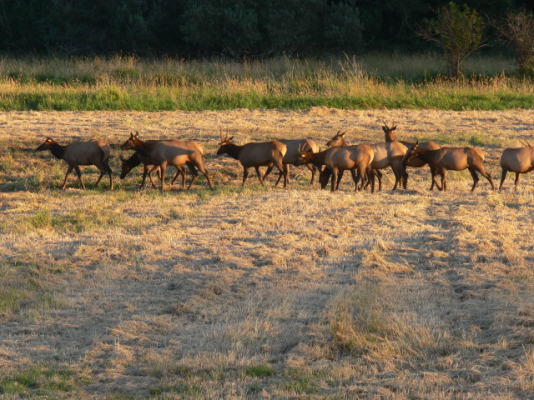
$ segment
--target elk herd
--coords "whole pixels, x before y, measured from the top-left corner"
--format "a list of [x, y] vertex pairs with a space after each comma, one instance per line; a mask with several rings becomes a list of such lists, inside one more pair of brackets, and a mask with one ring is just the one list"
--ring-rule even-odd
[[[306, 165], [311, 172], [310, 184], [314, 183], [315, 177], [318, 171], [321, 188], [325, 188], [330, 183], [332, 192], [338, 190], [344, 171], [350, 171], [356, 190], [361, 190], [370, 186], [371, 193], [375, 188], [375, 177], [378, 181], [378, 190], [382, 189], [382, 170], [390, 167], [395, 178], [393, 190], [408, 187], [407, 167], [421, 168], [428, 164], [431, 180], [430, 189], [447, 190], [447, 171], [469, 170], [473, 180], [471, 191], [475, 190], [479, 179], [478, 172], [487, 179], [493, 191], [495, 187], [491, 176], [484, 168], [484, 155], [480, 149], [472, 147], [445, 147], [433, 142], [409, 142], [396, 140], [396, 123], [388, 126], [384, 121], [385, 142], [350, 145], [345, 140], [346, 133], [338, 131], [326, 144], [327, 148], [320, 152], [317, 143], [310, 139], [282, 140], [247, 143], [239, 146], [233, 142], [233, 137], [223, 136], [221, 130], [218, 155], [227, 155], [239, 161], [243, 169], [242, 188], [246, 182], [250, 168], [254, 167], [261, 185], [276, 166], [279, 173], [275, 186], [283, 179], [284, 188], [289, 184], [289, 166]], [[147, 176], [155, 189], [152, 173], [157, 171], [162, 191], [166, 188], [165, 178], [167, 166], [172, 165], [177, 171], [171, 185], [181, 176], [182, 188], [185, 187], [187, 169], [192, 176], [187, 188], [189, 189], [200, 172], [204, 175], [210, 188], [214, 187], [209, 174], [204, 165], [204, 148], [194, 141], [168, 140], [141, 140], [138, 133], [130, 133], [129, 138], [121, 145], [121, 149], [135, 151], [129, 158], [121, 158], [121, 179], [125, 178], [134, 168], [142, 164], [143, 170], [141, 188], [145, 187]], [[74, 142], [63, 146], [48, 137], [35, 151], [49, 150], [57, 158], [66, 161], [68, 168], [61, 188], [65, 189], [68, 175], [74, 170], [77, 174], [80, 185], [84, 189], [80, 166], [94, 165], [99, 169], [100, 175], [95, 186], [97, 186], [105, 174], [109, 175], [110, 189], [113, 189], [112, 171], [109, 165], [111, 147], [102, 140], [87, 142]], [[506, 148], [499, 159], [502, 171], [499, 192], [508, 172], [516, 172], [514, 189], [518, 189], [519, 175], [534, 170], [534, 149], [526, 140], [521, 148]], [[264, 175], [259, 167], [268, 167]], [[441, 177], [441, 183], [436, 182], [437, 176]]]

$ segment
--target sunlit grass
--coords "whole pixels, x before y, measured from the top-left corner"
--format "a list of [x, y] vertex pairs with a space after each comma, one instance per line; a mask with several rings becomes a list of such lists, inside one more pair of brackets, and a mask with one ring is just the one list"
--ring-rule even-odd
[[304, 109], [314, 106], [322, 106], [349, 109], [390, 108], [476, 109], [487, 110], [494, 109], [531, 108], [534, 104], [533, 88], [530, 80], [515, 75], [515, 67], [509, 59], [490, 57], [469, 59], [465, 64], [465, 77], [456, 81], [444, 76], [443, 63], [439, 55], [394, 55], [372, 55], [342, 59], [320, 60], [280, 58], [270, 60], [241, 62], [221, 61], [145, 60], [132, 57], [61, 59], [57, 58], [43, 59], [0, 59], [0, 110], [141, 110], [145, 111], [168, 110], [220, 110], [238, 108], [265, 108]]

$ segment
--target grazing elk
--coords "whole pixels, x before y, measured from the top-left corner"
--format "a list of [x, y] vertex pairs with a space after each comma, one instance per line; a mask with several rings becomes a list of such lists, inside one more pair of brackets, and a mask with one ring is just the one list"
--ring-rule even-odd
[[[410, 162], [413, 158], [418, 158], [429, 164], [430, 168], [441, 176], [441, 187], [435, 182], [439, 190], [446, 190], [446, 175], [448, 170], [453, 170], [458, 171], [466, 169], [470, 171], [474, 182], [471, 190], [473, 192], [479, 180], [477, 172], [481, 173], [489, 182], [494, 191], [494, 184], [490, 174], [486, 172], [483, 165], [484, 161], [484, 156], [481, 150], [471, 147], [442, 147], [436, 150], [427, 150], [420, 148], [417, 142], [407, 150], [406, 162]], [[431, 179], [435, 180], [434, 174]]]
[[[361, 187], [359, 185], [360, 179], [364, 184], [367, 178], [372, 176], [372, 169], [371, 167], [374, 156], [374, 151], [369, 145], [363, 144], [362, 145], [339, 147], [331, 147], [324, 151], [316, 153], [308, 152], [301, 153], [301, 158], [296, 165], [301, 165], [305, 163], [311, 163], [320, 169], [324, 165], [326, 166], [320, 175], [320, 180], [322, 188], [326, 187], [329, 179], [331, 176], [331, 192], [338, 190], [342, 172], [346, 170], [350, 170], [355, 184], [355, 191]], [[371, 178], [371, 191], [374, 192], [374, 180]]]
[[500, 182], [499, 191], [501, 191], [504, 181], [508, 172], [515, 172], [516, 174], [514, 190], [517, 190], [520, 174], [529, 172], [534, 169], [534, 148], [526, 141], [523, 148], [508, 148], [504, 150], [500, 158], [500, 165], [502, 169], [501, 181]]
[[[201, 149], [195, 142], [190, 142], [173, 140], [143, 141], [139, 139], [138, 134], [131, 133], [129, 138], [120, 146], [124, 150], [136, 150], [142, 158], [146, 160], [141, 162], [156, 166], [160, 169], [159, 174], [162, 186], [161, 189], [163, 191], [165, 187], [165, 174], [167, 165], [173, 165], [177, 167], [187, 164], [188, 166], [192, 165], [202, 172], [206, 179], [209, 186], [213, 189], [212, 183], [208, 173], [204, 166]], [[198, 174], [190, 167], [192, 173], [192, 177], [187, 189], [189, 190], [195, 179]]]
[[62, 189], [66, 188], [67, 178], [74, 168], [76, 172], [81, 186], [85, 191], [86, 188], [82, 179], [79, 166], [94, 165], [100, 170], [100, 175], [95, 185], [96, 188], [103, 176], [108, 173], [110, 181], [110, 190], [113, 190], [113, 186], [112, 171], [108, 163], [111, 152], [111, 147], [102, 140], [87, 142], [74, 142], [64, 146], [60, 145], [48, 136], [45, 141], [34, 150], [41, 151], [50, 150], [53, 155], [58, 159], [62, 159], [67, 163], [68, 167], [63, 183]]
[[[374, 150], [374, 156], [371, 167], [379, 182], [379, 190], [383, 189], [381, 179], [382, 175], [379, 170], [390, 166], [395, 176], [395, 182], [393, 190], [396, 190], [403, 182], [404, 169], [402, 164], [402, 160], [407, 150], [405, 146], [398, 142], [389, 142], [385, 143], [367, 144]], [[347, 145], [344, 137], [346, 132], [339, 131], [332, 139], [327, 142], [327, 146], [334, 147], [343, 147]]]
[[[408, 175], [406, 171], [407, 166], [419, 168], [424, 166], [428, 164], [419, 158], [415, 158], [406, 164], [405, 157], [403, 157], [402, 166], [403, 164], [403, 187], [407, 188]], [[394, 142], [398, 140], [397, 139], [395, 131], [397, 127], [394, 121], [390, 128], [385, 121], [382, 121], [384, 125], [382, 128], [385, 134], [385, 142]], [[441, 146], [435, 142], [430, 141], [426, 142], [419, 143], [419, 147], [426, 150], [438, 150]], [[406, 141], [397, 141], [403, 145], [408, 149], [415, 143]], [[437, 173], [430, 168], [430, 171], [433, 177]], [[434, 179], [432, 179], [432, 183], [430, 189], [433, 190], [434, 184]]]
[[[283, 159], [283, 164], [286, 166], [289, 177], [289, 165], [296, 165], [300, 158], [301, 152], [311, 151], [313, 153], [317, 153], [319, 150], [318, 146], [312, 139], [304, 139], [286, 140], [282, 139], [277, 141], [287, 145], [287, 151]], [[317, 168], [312, 163], [305, 164], [312, 173], [310, 184], [313, 184]], [[264, 180], [270, 173], [274, 167], [274, 164], [268, 168], [263, 177]], [[282, 176], [281, 172], [275, 185], [277, 186]]]
[[[142, 190], [145, 186], [147, 174], [150, 180], [152, 188], [156, 188], [152, 178], [152, 172], [156, 170], [159, 172], [159, 166], [153, 166], [153, 168], [149, 168], [153, 165], [146, 163], [142, 161], [147, 159], [143, 157], [137, 152], [136, 152], [127, 159], [121, 156], [121, 173], [120, 178], [123, 179], [130, 173], [132, 169], [143, 163], [143, 174], [141, 186]], [[171, 182], [171, 186], [176, 181], [179, 175], [183, 176], [182, 177], [182, 188], [185, 188], [186, 170], [181, 166], [176, 166], [177, 172]], [[194, 168], [192, 165], [190, 168]]]
[[287, 146], [279, 141], [252, 143], [248, 143], [244, 145], [237, 145], [232, 142], [233, 136], [228, 139], [228, 131], [223, 139], [221, 131], [221, 138], [220, 147], [217, 152], [217, 155], [227, 154], [233, 158], [238, 160], [244, 168], [242, 186], [243, 187], [248, 176], [249, 168], [254, 167], [256, 171], [259, 180], [262, 185], [264, 184], [264, 179], [259, 168], [261, 166], [276, 166], [280, 172], [284, 177], [284, 187], [286, 187], [288, 182], [288, 172], [287, 168], [283, 163], [283, 159], [287, 151]]

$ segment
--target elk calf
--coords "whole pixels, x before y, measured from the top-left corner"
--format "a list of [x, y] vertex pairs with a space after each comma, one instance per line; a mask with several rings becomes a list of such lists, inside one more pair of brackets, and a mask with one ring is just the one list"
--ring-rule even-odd
[[254, 143], [249, 143], [241, 146], [237, 145], [232, 142], [233, 137], [228, 138], [228, 132], [223, 139], [221, 132], [221, 138], [220, 147], [217, 152], [217, 155], [227, 154], [231, 157], [238, 160], [243, 167], [243, 173], [242, 188], [248, 176], [248, 172], [251, 167], [255, 168], [259, 180], [262, 185], [264, 184], [264, 179], [259, 168], [261, 166], [276, 166], [280, 172], [284, 177], [284, 187], [286, 187], [288, 182], [288, 172], [287, 168], [283, 163], [283, 159], [287, 151], [287, 146], [281, 142], [277, 141]]
[[81, 176], [81, 172], [79, 166], [94, 165], [99, 169], [101, 173], [95, 185], [97, 187], [104, 174], [108, 173], [110, 181], [110, 190], [113, 190], [113, 186], [112, 171], [108, 163], [112, 149], [102, 140], [87, 142], [74, 142], [64, 146], [60, 145], [48, 136], [45, 141], [34, 151], [41, 151], [50, 150], [53, 155], [58, 159], [62, 159], [67, 163], [68, 167], [63, 183], [62, 189], [66, 188], [67, 177], [73, 169], [77, 172], [78, 179], [83, 189], [86, 189]]
[[534, 169], [534, 148], [527, 143], [526, 142], [527, 147], [517, 148], [508, 148], [504, 150], [500, 158], [500, 165], [502, 169], [502, 174], [499, 188], [499, 192], [501, 190], [508, 171], [509, 172], [515, 172], [516, 174], [514, 190], [517, 190], [520, 174], [529, 172]]
[[[470, 171], [474, 182], [471, 190], [473, 192], [479, 180], [477, 172], [481, 173], [489, 182], [494, 191], [494, 184], [490, 174], [486, 172], [483, 165], [484, 161], [484, 156], [481, 150], [471, 147], [442, 147], [436, 150], [427, 150], [420, 148], [417, 141], [408, 151], [405, 161], [407, 163], [416, 158], [428, 163], [431, 169], [441, 176], [441, 187], [435, 182], [439, 190], [446, 190], [446, 175], [448, 170], [455, 170], [457, 171], [467, 169]], [[431, 179], [435, 180], [434, 174]]]

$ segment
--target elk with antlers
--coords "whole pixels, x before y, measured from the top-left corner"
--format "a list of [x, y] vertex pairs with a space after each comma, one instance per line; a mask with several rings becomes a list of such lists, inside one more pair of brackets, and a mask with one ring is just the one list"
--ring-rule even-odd
[[220, 131], [221, 140], [217, 155], [227, 154], [231, 157], [238, 160], [243, 167], [243, 173], [242, 188], [248, 176], [248, 172], [251, 167], [255, 168], [259, 180], [262, 185], [265, 183], [259, 167], [262, 166], [276, 166], [280, 172], [284, 177], [284, 188], [288, 183], [288, 172], [287, 168], [284, 164], [283, 159], [287, 151], [287, 146], [279, 141], [275, 141], [254, 143], [248, 143], [244, 145], [237, 145], [232, 142], [233, 136], [229, 138], [227, 130], [225, 138]]
[[112, 172], [108, 162], [111, 154], [111, 148], [105, 141], [101, 140], [86, 142], [75, 142], [62, 146], [48, 136], [45, 141], [34, 151], [41, 151], [50, 150], [53, 155], [59, 159], [63, 159], [69, 166], [63, 182], [62, 189], [66, 188], [67, 178], [74, 168], [78, 176], [78, 179], [83, 189], [86, 189], [81, 176], [81, 172], [79, 166], [94, 165], [100, 170], [100, 175], [95, 185], [96, 188], [103, 176], [108, 173], [110, 181], [110, 189], [113, 190], [113, 185]]
[[[202, 153], [196, 143], [173, 140], [147, 141], [145, 142], [139, 139], [137, 131], [136, 134], [131, 133], [129, 138], [125, 141], [121, 147], [124, 150], [136, 150], [140, 156], [146, 159], [146, 164], [156, 166], [160, 169], [159, 173], [162, 185], [161, 190], [165, 190], [165, 174], [167, 165], [181, 166], [185, 164], [192, 165], [202, 172], [206, 178], [209, 186], [213, 189], [213, 185], [203, 162]], [[193, 174], [187, 189], [190, 189], [197, 175], [191, 170]]]
[[[436, 150], [427, 150], [420, 148], [417, 142], [409, 148], [405, 159], [407, 163], [416, 158], [428, 163], [431, 169], [441, 176], [441, 187], [435, 182], [439, 190], [446, 190], [447, 186], [446, 181], [446, 175], [448, 170], [453, 170], [458, 171], [468, 169], [472, 176], [474, 182], [471, 191], [474, 191], [479, 179], [477, 172], [481, 173], [489, 182], [494, 191], [494, 184], [490, 174], [486, 172], [483, 165], [484, 161], [484, 156], [481, 150], [471, 147], [442, 147]], [[433, 174], [431, 179], [435, 180], [435, 175]]]
[[500, 158], [500, 165], [502, 169], [501, 182], [500, 181], [499, 191], [501, 191], [504, 181], [508, 172], [515, 172], [516, 174], [514, 190], [517, 190], [520, 174], [529, 172], [534, 170], [534, 149], [526, 140], [520, 143], [525, 147], [519, 148], [508, 148], [504, 150]]

